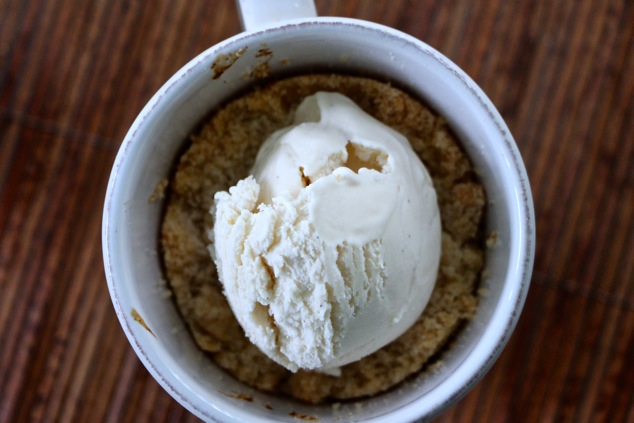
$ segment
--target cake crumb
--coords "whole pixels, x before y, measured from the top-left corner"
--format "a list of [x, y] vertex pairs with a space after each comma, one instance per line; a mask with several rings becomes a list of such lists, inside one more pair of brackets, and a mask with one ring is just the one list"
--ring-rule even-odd
[[245, 46], [235, 51], [226, 54], [222, 54], [218, 55], [214, 61], [211, 66], [212, 74], [212, 79], [218, 79], [247, 51], [248, 47]]
[[289, 415], [297, 419], [301, 420], [314, 422], [315, 421], [319, 421], [319, 417], [307, 415], [293, 411], [289, 413]]
[[163, 178], [159, 180], [159, 181], [151, 194], [148, 199], [148, 202], [151, 203], [161, 200], [165, 197], [165, 192], [169, 184], [169, 180], [167, 178]]
[[245, 401], [248, 402], [253, 402], [253, 397], [250, 395], [242, 393], [236, 393], [234, 394], [224, 394], [227, 396], [231, 398], [232, 398]]
[[131, 314], [132, 318], [151, 334], [152, 336], [156, 337], [152, 330], [149, 327], [145, 322], [141, 315], [139, 314], [137, 310], [133, 308], [131, 311]]
[[497, 246], [498, 246], [499, 242], [498, 231], [496, 230], [492, 230], [489, 234], [486, 239], [486, 246], [489, 248], [493, 248]]

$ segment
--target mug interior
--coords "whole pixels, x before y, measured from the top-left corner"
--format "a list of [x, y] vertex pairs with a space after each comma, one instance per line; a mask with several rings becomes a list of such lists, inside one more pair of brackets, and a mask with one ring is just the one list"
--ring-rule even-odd
[[[253, 33], [240, 34], [203, 52], [172, 77], [148, 103], [130, 129], [117, 156], [109, 184], [104, 213], [103, 236], [104, 259], [109, 287], [115, 309], [128, 338], [145, 366], [170, 394], [193, 413], [207, 420], [246, 421], [298, 421], [291, 414], [317, 417], [321, 420], [407, 421], [422, 417], [431, 418], [464, 395], [495, 361], [516, 323], [528, 290], [534, 250], [534, 220], [531, 195], [522, 161], [508, 129], [494, 107], [475, 83], [446, 58], [422, 42], [392, 29], [356, 20], [325, 18], [315, 18]], [[488, 195], [486, 231], [497, 233], [497, 245], [487, 251], [479, 305], [476, 315], [461, 332], [454, 346], [443, 355], [441, 364], [432, 372], [424, 372], [386, 393], [335, 407], [331, 405], [313, 406], [256, 391], [235, 380], [219, 368], [195, 345], [167, 291], [158, 250], [163, 203], [147, 201], [158, 183], [168, 176], [191, 131], [215, 108], [249, 87], [263, 70], [271, 77], [318, 71], [347, 73], [373, 77], [396, 85], [417, 97], [444, 116], [474, 163]], [[225, 69], [213, 64], [233, 63]], [[151, 331], [139, 324], [140, 318]]]

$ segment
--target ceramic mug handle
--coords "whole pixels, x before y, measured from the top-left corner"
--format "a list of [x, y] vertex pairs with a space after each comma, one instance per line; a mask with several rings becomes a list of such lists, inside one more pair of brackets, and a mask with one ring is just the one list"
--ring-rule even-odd
[[286, 20], [298, 18], [308, 18], [317, 16], [315, 4], [313, 0], [236, 0], [237, 7], [240, 17], [243, 31], [250, 31], [255, 30], [270, 24], [274, 24]]

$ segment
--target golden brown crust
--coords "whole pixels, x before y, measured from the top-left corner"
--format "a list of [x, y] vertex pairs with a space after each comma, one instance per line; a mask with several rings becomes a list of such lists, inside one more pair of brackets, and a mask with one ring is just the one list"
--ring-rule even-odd
[[[476, 288], [483, 265], [484, 248], [481, 225], [486, 200], [484, 190], [476, 179], [473, 167], [442, 119], [405, 93], [387, 84], [363, 78], [337, 75], [308, 75], [282, 80], [257, 89], [231, 102], [215, 114], [192, 139], [192, 144], [180, 159], [170, 187], [170, 195], [161, 231], [162, 248], [167, 277], [178, 307], [200, 347], [210, 353], [216, 363], [240, 380], [258, 389], [287, 394], [305, 401], [317, 403], [328, 399], [339, 400], [372, 395], [390, 388], [423, 368], [428, 360], [438, 352], [464, 321], [472, 316], [477, 305]], [[437, 193], [443, 228], [441, 261], [437, 283], [428, 306], [415, 324], [397, 340], [357, 362], [344, 366], [340, 378], [303, 370], [293, 374], [269, 359], [247, 340], [226, 301], [207, 247], [206, 231], [212, 225], [210, 212], [215, 192], [227, 189], [248, 175], [260, 144], [274, 131], [288, 125], [295, 109], [303, 98], [318, 91], [336, 91], [348, 96], [368, 113], [407, 136], [431, 174]]]

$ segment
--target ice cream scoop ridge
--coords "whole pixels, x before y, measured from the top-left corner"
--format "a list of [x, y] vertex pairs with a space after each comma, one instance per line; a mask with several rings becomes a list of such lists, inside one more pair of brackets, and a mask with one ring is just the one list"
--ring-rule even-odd
[[353, 362], [377, 350], [399, 336], [413, 324], [427, 304], [436, 278], [440, 253], [440, 220], [436, 197], [430, 176], [404, 136], [367, 114], [348, 98], [340, 94], [320, 92], [304, 99], [295, 113], [293, 124], [272, 134], [261, 147], [250, 176], [240, 181], [227, 192], [218, 192], [213, 200], [214, 228], [209, 231], [210, 247], [229, 304], [249, 339], [269, 357], [292, 371], [302, 368], [325, 371]]

